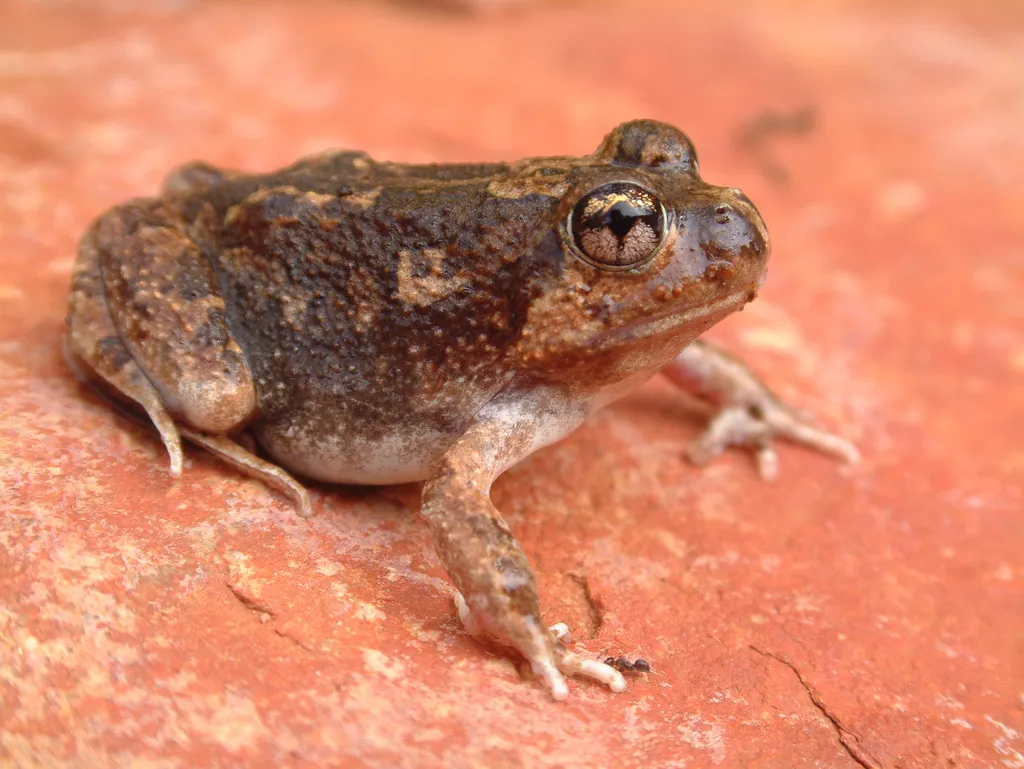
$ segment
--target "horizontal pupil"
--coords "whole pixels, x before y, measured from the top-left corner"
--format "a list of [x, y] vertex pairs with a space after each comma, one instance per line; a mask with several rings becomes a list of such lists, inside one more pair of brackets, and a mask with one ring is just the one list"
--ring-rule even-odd
[[620, 239], [624, 237], [632, 228], [637, 218], [621, 211], [614, 207], [608, 214], [608, 225], [612, 232]]
[[588, 229], [599, 229], [607, 226], [615, 236], [621, 239], [629, 233], [636, 222], [641, 219], [653, 219], [657, 216], [647, 207], [638, 207], [624, 201], [619, 201], [600, 214], [591, 218], [587, 223]]
[[628, 268], [650, 259], [656, 252], [665, 234], [665, 212], [659, 202], [651, 194], [635, 185], [626, 183], [612, 183], [603, 186], [580, 199], [570, 214], [567, 224], [575, 244], [587, 261], [612, 268]]

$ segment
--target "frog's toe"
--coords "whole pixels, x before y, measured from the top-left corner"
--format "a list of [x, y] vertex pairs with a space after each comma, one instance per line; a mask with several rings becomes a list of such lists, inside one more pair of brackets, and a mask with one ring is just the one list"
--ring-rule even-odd
[[585, 657], [562, 648], [558, 651], [557, 662], [553, 664], [547, 660], [531, 661], [531, 668], [536, 676], [542, 681], [555, 700], [562, 701], [568, 697], [568, 688], [565, 677], [581, 677], [588, 678], [606, 686], [614, 693], [624, 692], [628, 685], [621, 673], [603, 662]]
[[728, 406], [721, 409], [710, 422], [702, 434], [688, 445], [686, 450], [687, 458], [696, 466], [705, 466], [724, 452], [729, 446], [740, 445], [765, 446], [769, 437], [764, 424], [750, 415], [747, 408], [740, 406]]
[[[605, 663], [579, 655], [565, 648], [564, 644], [571, 640], [571, 631], [566, 623], [556, 623], [547, 629], [554, 647], [547, 643], [529, 644], [518, 648], [527, 660], [533, 673], [557, 701], [566, 700], [569, 692], [565, 677], [585, 677], [606, 685], [614, 692], [620, 692], [626, 689], [626, 681], [618, 671]], [[455, 591], [453, 597], [461, 623], [468, 633], [475, 636], [485, 635], [483, 627], [474, 615], [461, 592]]]
[[815, 427], [791, 409], [778, 402], [767, 401], [752, 407], [746, 404], [738, 404], [724, 407], [711, 421], [704, 433], [690, 444], [686, 452], [689, 460], [699, 466], [704, 466], [731, 446], [743, 446], [753, 449], [759, 473], [767, 481], [778, 475], [779, 460], [773, 444], [776, 439], [784, 439], [835, 457], [852, 464], [859, 461], [861, 455], [853, 444], [838, 436]]
[[[532, 644], [519, 649], [527, 659], [533, 672], [544, 684], [555, 700], [562, 701], [568, 696], [568, 687], [556, 661], [550, 650], [550, 644]], [[471, 635], [479, 637], [486, 634], [482, 624], [478, 621], [461, 592], [456, 589], [453, 596], [459, 618], [465, 630]], [[560, 628], [557, 624], [549, 631], [554, 639], [558, 638], [564, 627], [564, 632], [568, 634], [568, 627], [562, 623]]]
[[284, 470], [273, 463], [261, 459], [234, 440], [224, 436], [208, 435], [184, 426], [178, 426], [181, 435], [214, 454], [246, 475], [259, 479], [268, 486], [281, 492], [292, 500], [300, 517], [309, 519], [312, 515], [312, 503], [308, 492], [305, 487]]
[[572, 634], [570, 629], [566, 623], [560, 623], [556, 623], [548, 627], [549, 632], [555, 640], [564, 643], [571, 643], [572, 639]]
[[817, 428], [802, 420], [791, 418], [778, 425], [772, 425], [775, 435], [835, 457], [850, 464], [857, 464], [860, 460], [860, 453], [852, 443], [836, 435]]
[[556, 701], [564, 701], [569, 696], [568, 687], [564, 677], [558, 666], [548, 659], [530, 660], [530, 665], [533, 672], [542, 682]]
[[586, 677], [605, 685], [613, 692], [618, 693], [624, 691], [627, 687], [625, 679], [619, 671], [604, 662], [579, 655], [565, 649], [559, 662], [559, 668], [564, 675]]

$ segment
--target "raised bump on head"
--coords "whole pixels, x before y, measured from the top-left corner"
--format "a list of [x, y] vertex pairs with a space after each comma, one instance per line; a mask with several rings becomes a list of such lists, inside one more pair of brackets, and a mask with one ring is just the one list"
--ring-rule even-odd
[[654, 120], [634, 120], [622, 124], [614, 129], [606, 136], [594, 155], [616, 165], [639, 167], [680, 172], [698, 173], [697, 155], [693, 144], [687, 135], [674, 126]]

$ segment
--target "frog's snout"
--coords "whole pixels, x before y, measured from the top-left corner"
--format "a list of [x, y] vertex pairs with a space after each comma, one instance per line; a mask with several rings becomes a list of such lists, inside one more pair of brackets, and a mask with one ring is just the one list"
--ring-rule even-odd
[[769, 236], [763, 220], [756, 208], [740, 190], [732, 188], [716, 188], [714, 198], [698, 211], [691, 222], [691, 234], [703, 255], [703, 278], [742, 291], [746, 287], [756, 292], [763, 281], [770, 248]]
[[751, 201], [739, 189], [727, 189], [721, 200], [714, 205], [709, 217], [705, 221], [707, 227], [703, 241], [711, 252], [708, 256], [727, 255], [736, 258], [749, 258], [766, 261], [770, 247], [769, 237], [764, 221]]

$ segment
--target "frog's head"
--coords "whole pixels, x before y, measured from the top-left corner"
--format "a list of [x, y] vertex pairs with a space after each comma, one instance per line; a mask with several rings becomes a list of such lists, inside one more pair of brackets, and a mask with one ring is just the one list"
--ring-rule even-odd
[[695, 151], [688, 137], [676, 128], [656, 121], [642, 120], [622, 124], [610, 133], [593, 155], [573, 165], [566, 176], [565, 194], [553, 210], [557, 235], [546, 238], [546, 258], [556, 267], [539, 280], [518, 347], [521, 368], [538, 378], [604, 385], [662, 366], [707, 329], [754, 298], [764, 279], [769, 252], [768, 232], [756, 208], [739, 190], [705, 184], [698, 174]]

